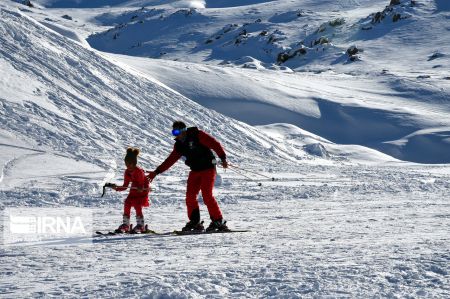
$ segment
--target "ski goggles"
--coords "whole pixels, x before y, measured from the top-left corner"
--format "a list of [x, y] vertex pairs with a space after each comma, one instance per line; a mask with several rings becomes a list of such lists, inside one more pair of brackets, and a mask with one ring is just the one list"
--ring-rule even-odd
[[183, 129], [173, 129], [172, 131], [172, 135], [174, 136], [178, 136], [183, 132], [187, 130], [186, 128], [181, 128]]

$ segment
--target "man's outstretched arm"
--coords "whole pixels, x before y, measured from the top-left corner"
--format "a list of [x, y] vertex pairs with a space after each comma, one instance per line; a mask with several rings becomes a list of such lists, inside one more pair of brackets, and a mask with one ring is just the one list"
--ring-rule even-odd
[[176, 151], [175, 146], [174, 148], [170, 155], [166, 158], [164, 162], [155, 169], [155, 171], [150, 171], [148, 177], [150, 181], [154, 179], [155, 176], [166, 171], [167, 170], [177, 162], [181, 156], [181, 154]]

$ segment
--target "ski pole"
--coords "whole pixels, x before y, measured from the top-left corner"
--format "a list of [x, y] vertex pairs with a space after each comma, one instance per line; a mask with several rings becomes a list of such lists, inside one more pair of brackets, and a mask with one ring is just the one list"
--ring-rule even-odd
[[102, 198], [105, 194], [107, 186], [109, 188], [111, 188], [115, 185], [111, 183], [105, 183], [103, 187], [103, 191], [101, 196]]
[[240, 172], [235, 169], [231, 168], [229, 168], [231, 171], [246, 178], [251, 181], [256, 182], [257, 182], [258, 186], [262, 186], [262, 183], [260, 182], [258, 182], [252, 178]]
[[248, 170], [249, 169], [246, 169], [230, 164], [227, 166], [234, 168], [250, 173], [258, 175], [265, 178], [269, 179], [273, 181], [275, 181], [275, 178], [274, 177], [270, 177], [260, 173]]
[[[103, 187], [103, 191], [101, 197], [105, 196], [106, 188], [113, 188], [117, 186], [111, 183], [106, 183]], [[136, 187], [127, 187], [123, 190], [131, 189], [129, 190], [140, 190], [145, 191], [147, 190], [152, 191], [152, 189], [151, 187], [147, 188], [141, 188], [143, 189]]]

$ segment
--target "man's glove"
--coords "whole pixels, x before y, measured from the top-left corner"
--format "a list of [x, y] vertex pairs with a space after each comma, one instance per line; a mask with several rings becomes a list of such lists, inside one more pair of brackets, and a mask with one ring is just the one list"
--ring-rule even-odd
[[225, 160], [221, 160], [222, 167], [224, 168], [228, 168], [228, 162]]

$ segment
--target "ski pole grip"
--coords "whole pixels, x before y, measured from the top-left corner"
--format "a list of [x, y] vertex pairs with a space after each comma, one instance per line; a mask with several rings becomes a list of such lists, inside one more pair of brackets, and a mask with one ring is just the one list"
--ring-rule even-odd
[[106, 188], [112, 188], [116, 186], [115, 184], [111, 183], [105, 183], [103, 187], [103, 191], [101, 196], [102, 198], [105, 194], [106, 190]]

